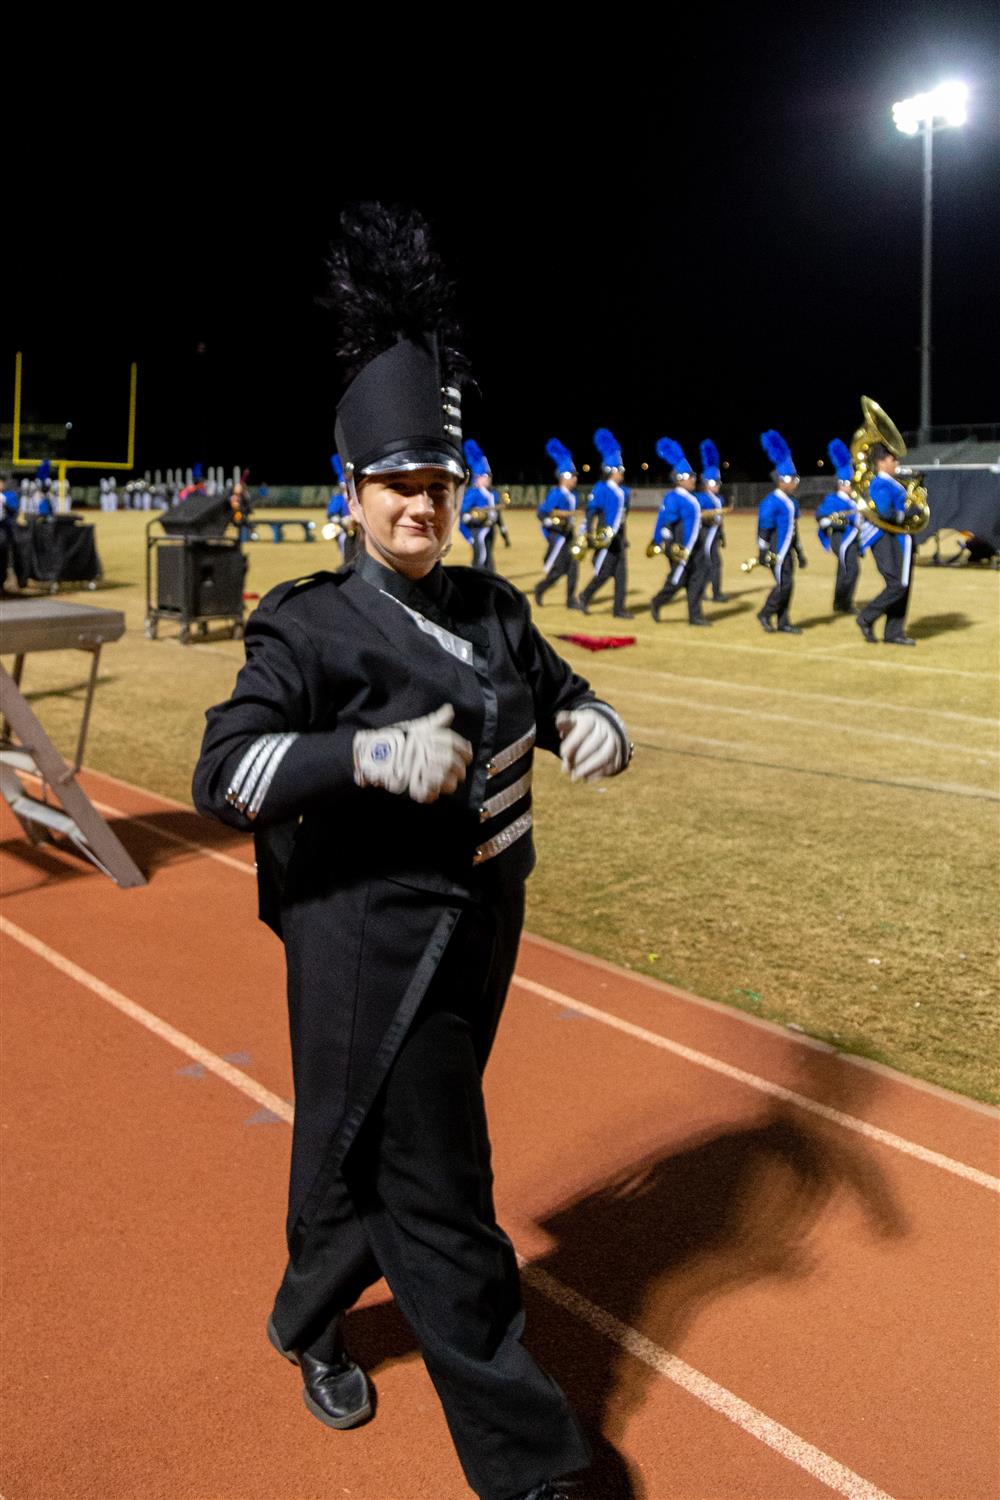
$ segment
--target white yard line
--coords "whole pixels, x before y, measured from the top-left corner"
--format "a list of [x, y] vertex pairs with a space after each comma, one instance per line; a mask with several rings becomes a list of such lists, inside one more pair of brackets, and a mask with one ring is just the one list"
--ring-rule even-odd
[[764, 694], [769, 697], [788, 697], [800, 700], [826, 703], [872, 711], [878, 713], [909, 713], [986, 726], [995, 730], [1000, 722], [997, 717], [973, 715], [951, 710], [892, 703], [876, 698], [865, 699], [804, 691], [770, 685], [752, 684], [725, 679], [715, 679], [662, 670], [633, 667], [615, 662], [601, 662], [601, 671], [639, 676], [645, 680], [656, 679], [743, 692]]
[[875, 729], [869, 726], [851, 725], [823, 719], [772, 712], [761, 708], [722, 704], [702, 699], [685, 698], [672, 693], [656, 694], [625, 686], [619, 690], [624, 698], [663, 705], [668, 708], [681, 708], [712, 715], [727, 715], [765, 722], [800, 726], [822, 733], [843, 733], [869, 740], [881, 740], [968, 756], [1000, 759], [1000, 749], [980, 748], [963, 743], [938, 741], [900, 732]]
[[[779, 765], [772, 761], [757, 759], [747, 755], [748, 750], [758, 749], [766, 752], [766, 747], [749, 744], [746, 740], [733, 741], [713, 737], [693, 735], [659, 725], [642, 725], [629, 721], [630, 734], [638, 747], [642, 745], [641, 736], [658, 736], [684, 742], [740, 752], [742, 763], [762, 768], [822, 777], [829, 775], [824, 769], [787, 763]], [[1000, 792], [969, 784], [931, 781], [927, 779], [879, 776], [864, 777], [859, 774], [857, 779], [889, 787], [912, 791], [926, 791], [1000, 802]], [[651, 746], [656, 750], [669, 747]]]

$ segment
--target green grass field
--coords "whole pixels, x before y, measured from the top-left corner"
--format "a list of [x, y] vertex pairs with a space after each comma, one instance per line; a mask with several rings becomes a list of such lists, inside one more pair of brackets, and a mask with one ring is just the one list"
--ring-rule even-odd
[[[634, 647], [595, 654], [559, 641], [556, 647], [623, 713], [638, 748], [631, 773], [604, 786], [569, 786], [550, 757], [538, 757], [536, 815], [539, 867], [530, 884], [529, 923], [532, 930], [982, 1099], [1000, 1099], [997, 924], [1000, 865], [998, 761], [998, 574], [917, 566], [908, 623], [919, 647], [909, 651], [865, 644], [851, 618], [831, 615], [833, 568], [807, 519], [802, 527], [811, 566], [798, 576], [792, 616], [806, 629], [801, 637], [764, 636], [754, 618], [769, 585], [762, 573], [740, 574], [739, 561], [755, 553], [753, 517], [731, 518], [723, 578], [732, 603], [706, 607], [715, 629], [691, 631], [680, 598], [656, 626], [645, 611], [630, 625], [611, 619], [609, 587], [588, 619], [565, 611], [553, 590], [536, 616], [545, 633], [636, 634]], [[104, 653], [87, 764], [186, 801], [206, 707], [227, 697], [243, 654], [242, 643], [219, 639], [189, 645], [144, 639], [143, 514], [95, 515], [106, 586], [67, 597], [124, 609], [128, 634]], [[43, 722], [65, 750], [72, 746], [86, 674], [84, 658], [55, 652], [28, 659], [24, 685]], [[331, 543], [251, 544], [247, 589], [262, 594], [275, 583], [340, 561]], [[511, 513], [512, 547], [496, 552], [499, 567], [526, 592], [539, 575], [542, 544], [533, 516]], [[644, 556], [653, 516], [632, 518], [630, 604], [641, 608], [662, 581], [664, 564]], [[865, 561], [859, 599], [871, 598], [881, 584], [871, 561]], [[465, 563], [468, 549], [457, 536], [452, 560]]]

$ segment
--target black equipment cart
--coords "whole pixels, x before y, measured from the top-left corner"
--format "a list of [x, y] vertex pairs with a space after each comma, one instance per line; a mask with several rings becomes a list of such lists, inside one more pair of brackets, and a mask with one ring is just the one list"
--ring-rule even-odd
[[239, 538], [224, 535], [232, 515], [227, 497], [195, 495], [172, 509], [155, 516], [147, 526], [145, 635], [149, 639], [156, 639], [160, 621], [177, 623], [180, 642], [187, 643], [195, 634], [207, 635], [211, 622], [228, 622], [230, 638], [242, 637], [244, 626], [243, 590], [247, 565]]

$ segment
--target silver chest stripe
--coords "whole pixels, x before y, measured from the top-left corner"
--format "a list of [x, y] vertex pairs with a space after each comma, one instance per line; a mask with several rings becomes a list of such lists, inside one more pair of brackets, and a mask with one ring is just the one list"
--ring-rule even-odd
[[487, 764], [487, 775], [488, 779], [499, 774], [513, 764], [532, 748], [535, 742], [536, 730], [534, 725], [521, 738], [496, 754]]
[[499, 833], [475, 850], [472, 864], [478, 865], [502, 853], [530, 830], [533, 820], [532, 813], [528, 810]]
[[516, 781], [499, 793], [490, 798], [481, 806], [479, 814], [480, 822], [485, 822], [503, 812], [528, 793], [532, 782], [532, 773], [530, 769]]
[[254, 742], [242, 759], [232, 782], [225, 795], [227, 801], [251, 821], [257, 817], [281, 761], [299, 735], [294, 732], [264, 736]]
[[390, 599], [406, 612], [421, 631], [432, 637], [443, 650], [467, 666], [473, 667], [473, 651], [470, 644], [458, 636], [418, 613], [384, 590], [380, 590], [383, 596]]

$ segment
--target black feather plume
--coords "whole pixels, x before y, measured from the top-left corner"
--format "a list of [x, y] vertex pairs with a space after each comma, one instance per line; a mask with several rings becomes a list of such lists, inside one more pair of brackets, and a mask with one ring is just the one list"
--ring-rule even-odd
[[346, 209], [341, 217], [341, 239], [332, 247], [328, 262], [330, 281], [328, 294], [320, 300], [337, 318], [337, 354], [343, 364], [346, 381], [352, 380], [373, 358], [403, 339], [437, 334], [443, 375], [451, 383], [459, 383], [468, 378], [468, 362], [461, 350], [461, 336], [454, 312], [454, 288], [442, 261], [432, 246], [429, 225], [417, 211], [366, 201]]

